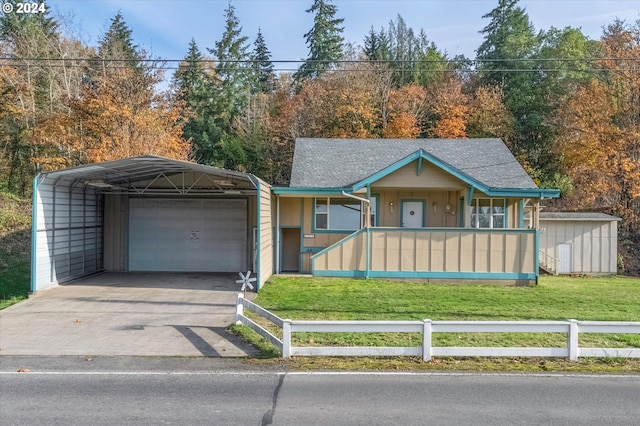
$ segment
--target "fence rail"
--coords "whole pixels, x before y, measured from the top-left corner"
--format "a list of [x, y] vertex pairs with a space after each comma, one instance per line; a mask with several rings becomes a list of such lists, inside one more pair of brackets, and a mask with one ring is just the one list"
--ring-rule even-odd
[[284, 352], [283, 342], [280, 340], [269, 331], [249, 318], [244, 315], [244, 309], [246, 308], [254, 312], [260, 316], [270, 321], [281, 328], [284, 328], [284, 321], [277, 316], [254, 303], [244, 298], [243, 294], [239, 293], [237, 297], [236, 312], [236, 324], [242, 324], [248, 326], [272, 344], [282, 353]]
[[[239, 293], [236, 312], [236, 323], [247, 325], [269, 341], [281, 351], [283, 358], [294, 356], [420, 356], [427, 361], [434, 356], [445, 356], [520, 357], [564, 357], [574, 361], [581, 357], [605, 357], [640, 358], [640, 348], [579, 348], [579, 333], [640, 334], [640, 322], [622, 322], [580, 321], [573, 319], [565, 321], [434, 321], [427, 319], [420, 321], [314, 321], [282, 319], [261, 307], [247, 300]], [[432, 347], [432, 334], [441, 332], [479, 333], [567, 333], [567, 346], [561, 347]], [[298, 332], [373, 333], [422, 333], [422, 345], [408, 347], [318, 346], [308, 347], [292, 346], [292, 334]], [[245, 307], [282, 329], [282, 341], [269, 331], [244, 315]]]

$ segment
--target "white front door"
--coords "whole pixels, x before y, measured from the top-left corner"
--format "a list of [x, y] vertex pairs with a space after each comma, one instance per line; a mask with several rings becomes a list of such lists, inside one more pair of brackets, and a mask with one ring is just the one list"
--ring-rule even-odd
[[572, 273], [572, 244], [558, 244], [558, 273], [562, 274], [563, 273]]
[[408, 228], [419, 228], [425, 226], [424, 221], [424, 203], [420, 201], [402, 201], [402, 222], [400, 226]]

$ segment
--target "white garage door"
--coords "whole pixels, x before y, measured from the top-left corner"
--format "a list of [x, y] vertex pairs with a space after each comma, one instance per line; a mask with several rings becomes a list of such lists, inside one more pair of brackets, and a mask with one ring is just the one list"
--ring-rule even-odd
[[247, 201], [242, 199], [207, 200], [147, 199], [131, 198], [129, 208], [129, 271], [226, 272], [238, 272], [246, 269], [247, 243]]

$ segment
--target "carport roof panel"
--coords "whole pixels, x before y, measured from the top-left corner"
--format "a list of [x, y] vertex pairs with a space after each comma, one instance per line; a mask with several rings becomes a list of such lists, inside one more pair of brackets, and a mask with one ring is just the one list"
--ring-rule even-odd
[[43, 178], [54, 181], [56, 186], [69, 186], [79, 182], [94, 181], [106, 184], [119, 184], [127, 182], [133, 182], [153, 178], [161, 174], [168, 176], [184, 172], [197, 172], [215, 176], [232, 182], [241, 189], [255, 189], [255, 185], [248, 174], [190, 162], [149, 155], [140, 156], [59, 170], [42, 174]]

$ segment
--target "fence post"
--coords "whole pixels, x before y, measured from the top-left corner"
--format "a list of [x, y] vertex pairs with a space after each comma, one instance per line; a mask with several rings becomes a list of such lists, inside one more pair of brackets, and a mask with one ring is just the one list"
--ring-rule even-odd
[[577, 361], [578, 357], [579, 338], [579, 329], [578, 325], [579, 325], [578, 321], [574, 319], [570, 319], [569, 322], [568, 347], [569, 355], [569, 360], [573, 361]]
[[237, 295], [236, 308], [235, 321], [236, 319], [236, 325], [241, 325], [242, 323], [240, 318], [243, 314], [244, 310], [243, 300], [244, 298], [243, 293], [238, 293]]
[[423, 361], [430, 361], [432, 357], [432, 321], [429, 319], [423, 319]]
[[283, 342], [282, 357], [285, 358], [291, 358], [291, 319], [283, 319], [283, 337], [282, 344]]

